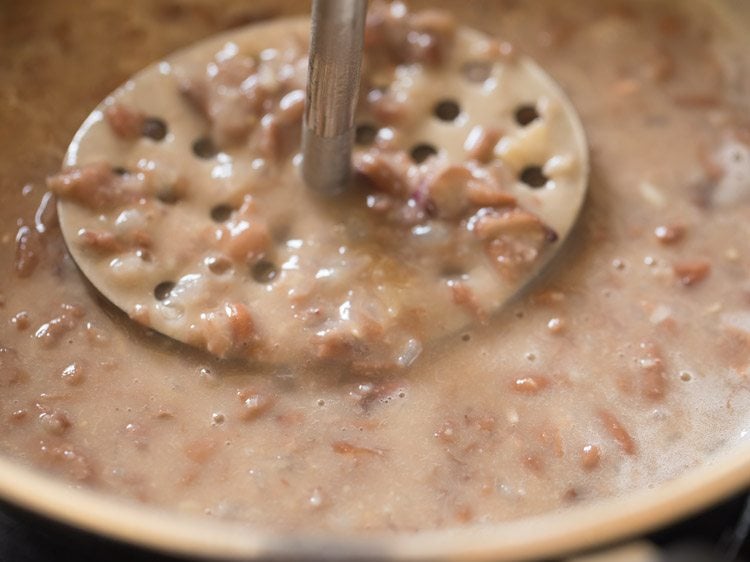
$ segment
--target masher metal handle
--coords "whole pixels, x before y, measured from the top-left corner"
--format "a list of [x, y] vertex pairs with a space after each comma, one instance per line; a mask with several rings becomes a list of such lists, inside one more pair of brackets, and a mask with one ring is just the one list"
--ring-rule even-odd
[[351, 176], [351, 153], [354, 136], [354, 115], [359, 91], [367, 0], [313, 0], [312, 11], [312, 23], [306, 103], [302, 141], [303, 149], [302, 175], [309, 188], [321, 194], [334, 195], [344, 190]]

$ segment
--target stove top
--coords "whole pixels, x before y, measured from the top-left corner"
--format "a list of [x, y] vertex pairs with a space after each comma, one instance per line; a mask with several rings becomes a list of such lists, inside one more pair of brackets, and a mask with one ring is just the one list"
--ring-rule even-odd
[[[750, 491], [746, 491], [698, 515], [654, 533], [637, 539], [626, 547], [620, 546], [571, 559], [567, 562], [750, 562]], [[38, 520], [4, 506], [0, 506], [0, 562], [175, 562], [175, 558], [146, 553], [101, 539], [61, 531], [57, 528], [39, 524]]]

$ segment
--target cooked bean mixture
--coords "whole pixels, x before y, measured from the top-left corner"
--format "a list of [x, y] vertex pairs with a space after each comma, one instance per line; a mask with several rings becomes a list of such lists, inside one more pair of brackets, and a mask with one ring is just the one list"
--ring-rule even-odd
[[[714, 3], [632, 0], [454, 2], [372, 3], [367, 30], [368, 55], [356, 137], [357, 184], [342, 203], [314, 203], [295, 174], [306, 65], [304, 22], [279, 24], [280, 17], [304, 12], [307, 3], [223, 1], [209, 4], [137, 0], [122, 8], [107, 2], [11, 3], [0, 18], [0, 145], [0, 268], [0, 382], [1, 454], [80, 486], [166, 509], [281, 530], [402, 532], [508, 520], [652, 487], [711, 460], [713, 454], [745, 437], [750, 405], [750, 248], [750, 57], [743, 39]], [[591, 181], [583, 212], [566, 245], [528, 290], [497, 312], [477, 288], [473, 273], [479, 263], [491, 263], [492, 281], [524, 274], [557, 242], [554, 215], [532, 205], [576, 175], [581, 157], [568, 142], [533, 140], [543, 130], [555, 141], [555, 96], [511, 97], [502, 111], [478, 121], [463, 92], [502, 86], [496, 65], [512, 69], [527, 52], [562, 85], [580, 116], [590, 144]], [[160, 72], [174, 87], [167, 101], [118, 95], [107, 100], [96, 124], [100, 153], [83, 144], [80, 161], [63, 156], [74, 132], [98, 103], [139, 68], [205, 36], [261, 20], [290, 29], [265, 50], [234, 50], [232, 41], [218, 40], [209, 60], [176, 59]], [[69, 243], [81, 266], [149, 296], [120, 311], [86, 281], [64, 243], [56, 210], [60, 199], [62, 218], [85, 221]], [[488, 33], [485, 50], [467, 58], [462, 46], [463, 24]], [[187, 346], [151, 330], [165, 328], [155, 317], [185, 325]], [[240, 275], [254, 295], [247, 302], [222, 292]], [[195, 204], [202, 177], [224, 188]], [[180, 223], [180, 208], [202, 213], [195, 231]], [[456, 64], [457, 85], [440, 79], [444, 68]], [[333, 257], [324, 248], [338, 238], [347, 242]], [[248, 162], [235, 157], [249, 149], [259, 157]], [[349, 308], [329, 309], [344, 294]], [[322, 216], [331, 231], [316, 235]], [[184, 323], [185, 310], [202, 311]]]

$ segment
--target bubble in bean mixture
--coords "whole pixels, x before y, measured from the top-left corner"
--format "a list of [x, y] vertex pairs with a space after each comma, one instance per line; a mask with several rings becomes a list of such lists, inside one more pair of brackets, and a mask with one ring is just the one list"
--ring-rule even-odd
[[81, 364], [77, 362], [73, 362], [63, 369], [61, 375], [62, 380], [67, 384], [73, 386], [77, 386], [83, 383], [85, 379], [85, 376]]
[[560, 318], [555, 317], [551, 319], [547, 322], [547, 327], [549, 331], [553, 334], [559, 334], [564, 330], [565, 326], [565, 322]]
[[231, 270], [232, 264], [230, 260], [224, 256], [208, 256], [204, 261], [204, 263], [208, 268], [211, 272], [217, 275], [221, 275]]
[[211, 368], [203, 366], [205, 367], [199, 367], [198, 372], [199, 380], [206, 385], [214, 387], [220, 385], [220, 378], [213, 372]]
[[155, 286], [154, 291], [154, 296], [157, 300], [162, 301], [166, 301], [175, 287], [175, 283], [171, 281], [163, 281]]
[[14, 315], [10, 320], [11, 324], [15, 326], [17, 330], [22, 331], [28, 328], [30, 324], [30, 320], [28, 312], [22, 311]]
[[28, 411], [23, 408], [12, 411], [9, 417], [10, 421], [17, 422], [19, 423], [27, 419], [28, 415]]
[[252, 278], [259, 283], [266, 284], [273, 282], [278, 275], [279, 271], [275, 264], [266, 260], [261, 260], [252, 266], [251, 271]]
[[67, 432], [73, 424], [68, 413], [62, 410], [53, 410], [55, 411], [42, 413], [39, 417], [39, 421], [44, 430], [48, 433], [55, 436], [60, 436]]

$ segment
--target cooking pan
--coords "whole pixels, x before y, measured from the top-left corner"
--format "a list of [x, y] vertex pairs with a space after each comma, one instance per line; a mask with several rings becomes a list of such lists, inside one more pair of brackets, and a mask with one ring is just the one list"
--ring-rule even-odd
[[[48, 519], [98, 535], [158, 552], [198, 559], [238, 560], [273, 558], [347, 559], [351, 558], [515, 560], [559, 556], [642, 533], [700, 510], [746, 487], [750, 482], [750, 443], [740, 440], [715, 454], [703, 464], [666, 483], [630, 494], [573, 506], [563, 510], [504, 523], [411, 533], [357, 536], [334, 536], [323, 534], [284, 534], [230, 522], [222, 522], [180, 514], [122, 500], [84, 489], [73, 488], [66, 483], [0, 455], [0, 499]], [[309, 5], [298, 2], [227, 2], [224, 16], [217, 15], [218, 9], [198, 0], [186, 0], [183, 4], [163, 1], [157, 4], [165, 10], [200, 10], [206, 17], [205, 32], [283, 13], [305, 12]], [[80, 116], [70, 116], [61, 128], [70, 128], [70, 133], [96, 102], [133, 71], [166, 54], [165, 47], [176, 48], [194, 38], [175, 36], [164, 41], [149, 51], [143, 48], [137, 57], [113, 68], [111, 82], [95, 85], [89, 105], [82, 104]], [[750, 7], [742, 0], [727, 0], [716, 5], [736, 24], [750, 30]], [[39, 1], [13, 13], [31, 17], [50, 8], [53, 3]], [[113, 13], [128, 10], [128, 4], [112, 4]], [[143, 8], [145, 1], [132, 3]], [[12, 20], [5, 25], [23, 24]]]

